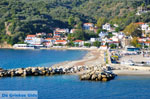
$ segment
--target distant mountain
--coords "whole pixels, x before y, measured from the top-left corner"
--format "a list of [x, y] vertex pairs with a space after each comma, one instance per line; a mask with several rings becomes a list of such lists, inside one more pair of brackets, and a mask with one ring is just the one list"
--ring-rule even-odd
[[[99, 17], [103, 17], [107, 18], [107, 21], [111, 23], [116, 23], [124, 27], [130, 23], [133, 22], [143, 21], [144, 22], [149, 22], [150, 20], [149, 13], [145, 13], [144, 15], [139, 16], [135, 15], [137, 11], [137, 8], [143, 5], [143, 6], [148, 8], [149, 6], [150, 0], [0, 0], [0, 42], [2, 42], [6, 41], [11, 44], [12, 44], [23, 41], [23, 40], [27, 34], [32, 34], [38, 32], [44, 32], [48, 33], [53, 31], [51, 30], [56, 27], [60, 27], [65, 28], [65, 27], [72, 28], [70, 27], [72, 26], [68, 25], [68, 20], [71, 16], [72, 20], [73, 18], [74, 24], [78, 24], [80, 22], [91, 22], [96, 23]], [[9, 31], [11, 35], [8, 35]]]

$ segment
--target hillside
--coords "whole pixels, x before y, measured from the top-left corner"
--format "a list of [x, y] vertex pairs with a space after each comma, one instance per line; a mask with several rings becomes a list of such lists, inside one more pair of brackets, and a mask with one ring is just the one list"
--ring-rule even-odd
[[[136, 16], [135, 14], [137, 10], [137, 8], [143, 4], [144, 0], [0, 0], [0, 42], [2, 42], [6, 41], [10, 44], [13, 44], [18, 42], [22, 42], [26, 35], [29, 34], [33, 34], [37, 32], [44, 32], [48, 33], [52, 32], [52, 28], [59, 27], [66, 28], [66, 27], [70, 28], [72, 27], [68, 25], [68, 20], [71, 16], [74, 20], [74, 24], [76, 24], [80, 22], [91, 22], [96, 23], [99, 17], [106, 17], [108, 22], [120, 24], [123, 29], [126, 25], [127, 25], [132, 22], [139, 22], [137, 21], [149, 22], [150, 20], [149, 13], [140, 16]], [[9, 29], [5, 29], [5, 24], [7, 21], [7, 24], [11, 24], [9, 27]], [[147, 6], [149, 6], [149, 0], [145, 0], [146, 7]], [[7, 31], [6, 30], [11, 32], [11, 35], [8, 35]]]

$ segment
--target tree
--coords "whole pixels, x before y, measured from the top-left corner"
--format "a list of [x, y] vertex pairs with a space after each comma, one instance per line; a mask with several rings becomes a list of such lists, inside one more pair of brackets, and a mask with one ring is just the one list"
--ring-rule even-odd
[[89, 43], [84, 43], [84, 46], [89, 47], [92, 45]]
[[131, 45], [135, 47], [141, 48], [142, 46], [142, 45], [138, 43], [138, 41], [137, 37], [134, 37], [131, 41]]
[[115, 30], [117, 32], [121, 31], [121, 28], [120, 27], [116, 27]]
[[73, 17], [69, 17], [68, 22], [68, 23], [72, 28], [75, 24], [75, 22]]
[[76, 29], [82, 29], [82, 22], [79, 22], [77, 25]]
[[81, 28], [80, 30], [76, 30], [74, 34], [75, 39], [84, 40], [85, 40], [85, 33]]
[[71, 41], [67, 43], [67, 46], [71, 46], [71, 47], [75, 46], [74, 42], [72, 41]]
[[148, 48], [147, 44], [146, 46], [145, 44], [144, 48]]
[[118, 46], [115, 44], [110, 44], [109, 47], [113, 49], [114, 49]]
[[106, 20], [106, 18], [102, 17], [100, 17], [97, 22], [96, 26], [99, 28], [102, 28], [102, 25], [105, 24]]
[[107, 38], [110, 38], [114, 36], [112, 33], [113, 32], [109, 32], [107, 36]]
[[96, 41], [94, 43], [93, 41], [93, 46], [100, 47], [101, 43], [102, 42]]
[[132, 23], [127, 26], [126, 27], [124, 30], [124, 33], [128, 36], [132, 35], [130, 36], [134, 37], [141, 37], [142, 35], [142, 29], [141, 31], [140, 26], [134, 23]]

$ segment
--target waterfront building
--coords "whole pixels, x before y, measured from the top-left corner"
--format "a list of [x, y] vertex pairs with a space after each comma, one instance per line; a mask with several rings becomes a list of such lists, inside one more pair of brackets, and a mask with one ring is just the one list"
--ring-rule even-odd
[[74, 43], [75, 45], [79, 45], [80, 47], [83, 46], [84, 46], [84, 41], [82, 40], [75, 40]]
[[27, 36], [24, 42], [30, 44], [35, 45], [39, 45], [43, 43], [44, 41], [44, 39], [43, 38], [39, 38], [35, 36], [37, 35], [27, 35]]
[[67, 41], [65, 40], [57, 40], [56, 39], [55, 44], [59, 45], [57, 44], [66, 45], [67, 43]]

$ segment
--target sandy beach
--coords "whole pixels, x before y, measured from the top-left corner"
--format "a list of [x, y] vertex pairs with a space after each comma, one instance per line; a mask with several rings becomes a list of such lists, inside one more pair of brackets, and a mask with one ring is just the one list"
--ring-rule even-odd
[[61, 66], [65, 67], [72, 66], [84, 66], [82, 65], [90, 66], [104, 64], [104, 55], [103, 57], [104, 52], [97, 49], [88, 49], [89, 52], [82, 58], [84, 59], [72, 61], [66, 62], [61, 63], [53, 65], [54, 67], [57, 66]]
[[[89, 52], [85, 55], [83, 59], [79, 60], [72, 61], [66, 62], [61, 63], [53, 65], [53, 67], [62, 66], [60, 67], [65, 67], [80, 66], [97, 66], [105, 64], [104, 59], [104, 51], [102, 51], [98, 49], [88, 49]], [[139, 76], [148, 75], [150, 76], [150, 67], [136, 66], [125, 66], [118, 64], [108, 64], [113, 68], [115, 69], [113, 70], [112, 71], [112, 72], [118, 75], [126, 75], [131, 76], [135, 75]], [[125, 57], [125, 59], [129, 59], [131, 57], [129, 56], [127, 57]], [[139, 60], [139, 59], [139, 55], [138, 57], [136, 56], [133, 57], [136, 58], [134, 57], [138, 58], [137, 60]]]

